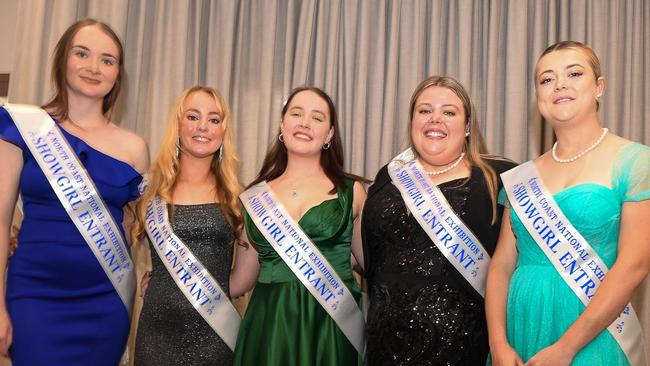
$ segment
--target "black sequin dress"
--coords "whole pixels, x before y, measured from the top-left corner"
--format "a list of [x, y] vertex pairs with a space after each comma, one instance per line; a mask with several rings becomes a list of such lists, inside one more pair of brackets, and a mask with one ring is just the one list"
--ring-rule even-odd
[[[229, 348], [193, 307], [178, 288], [154, 249], [152, 247], [152, 270], [153, 276], [148, 286], [144, 300], [144, 304], [139, 320], [135, 352], [135, 366], [194, 365], [232, 365], [233, 353]], [[175, 233], [189, 248], [218, 282], [224, 291], [228, 293], [231, 264], [233, 252], [233, 230], [226, 220], [217, 204], [200, 204], [198, 205], [176, 205], [172, 226]]]
[[[408, 211], [397, 188], [392, 184], [387, 168], [383, 166], [370, 189], [364, 208], [362, 230], [369, 297], [369, 305], [366, 328], [368, 365], [452, 365], [465, 366], [485, 364], [488, 352], [488, 341], [483, 299], [446, 259]], [[478, 168], [473, 168], [469, 180], [461, 179], [443, 183], [438, 186], [454, 210], [479, 239], [490, 255], [494, 252], [500, 226], [500, 219], [492, 225], [492, 206], [482, 173]], [[512, 162], [498, 160], [486, 160], [499, 174], [515, 166]], [[499, 219], [502, 212], [502, 206], [497, 206]]]

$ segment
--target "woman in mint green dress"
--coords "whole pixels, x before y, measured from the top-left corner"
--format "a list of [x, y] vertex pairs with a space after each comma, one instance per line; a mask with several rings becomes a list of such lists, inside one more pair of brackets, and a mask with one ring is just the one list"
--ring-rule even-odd
[[[356, 259], [362, 260], [361, 241], [352, 233], [366, 195], [358, 178], [343, 171], [342, 147], [334, 104], [326, 93], [317, 88], [303, 87], [294, 89], [282, 109], [282, 118], [278, 138], [268, 153], [258, 176], [250, 186], [265, 181], [286, 210], [323, 254], [343, 281], [358, 304], [361, 294], [352, 275], [350, 262], [352, 251]], [[280, 366], [303, 365], [356, 365], [360, 360], [358, 353], [331, 317], [288, 267], [254, 224], [250, 216], [245, 214], [245, 227], [250, 247], [238, 247], [236, 263], [231, 275], [230, 289], [233, 298], [255, 286], [239, 330], [234, 359], [234, 365], [276, 365]]]
[[602, 128], [597, 112], [600, 98], [603, 94], [605, 85], [598, 58], [591, 48], [577, 42], [561, 42], [548, 48], [539, 59], [535, 71], [536, 96], [540, 112], [553, 128], [557, 138], [554, 148], [533, 161], [543, 182], [567, 218], [582, 235], [608, 267], [609, 271], [588, 306], [584, 305], [563, 280], [510, 207], [505, 192], [501, 191], [500, 202], [505, 205], [504, 217], [509, 214], [512, 220], [504, 220], [500, 236], [488, 275], [486, 305], [492, 365], [582, 365], [597, 366], [630, 365], [629, 361], [607, 328], [617, 317], [631, 298], [636, 287], [646, 276], [650, 268], [650, 226], [650, 148], [612, 134]]

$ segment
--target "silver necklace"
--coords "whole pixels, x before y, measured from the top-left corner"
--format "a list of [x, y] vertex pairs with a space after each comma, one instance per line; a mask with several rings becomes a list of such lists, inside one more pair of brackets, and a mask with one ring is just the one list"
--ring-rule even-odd
[[425, 174], [430, 176], [435, 175], [440, 175], [450, 171], [456, 167], [461, 162], [465, 155], [465, 154], [466, 153], [462, 152], [455, 162], [446, 168], [438, 171], [424, 171]]
[[608, 132], [608, 128], [603, 128], [602, 133], [598, 139], [590, 146], [576, 155], [570, 158], [566, 159], [561, 159], [558, 157], [556, 152], [558, 143], [556, 142], [554, 143], [551, 151], [553, 160], [559, 163], [569, 163], [574, 161], [578, 159], [594, 149], [603, 141], [605, 137]]

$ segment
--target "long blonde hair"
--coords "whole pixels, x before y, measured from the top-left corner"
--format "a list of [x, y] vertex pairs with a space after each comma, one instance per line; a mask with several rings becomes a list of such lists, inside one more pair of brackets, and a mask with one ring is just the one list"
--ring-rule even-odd
[[184, 112], [183, 108], [186, 100], [191, 94], [198, 92], [204, 92], [212, 97], [220, 108], [223, 130], [221, 150], [221, 160], [216, 153], [211, 164], [211, 169], [216, 179], [216, 195], [223, 213], [226, 219], [233, 229], [234, 236], [237, 243], [243, 228], [243, 216], [238, 197], [242, 189], [238, 179], [239, 161], [235, 149], [230, 109], [223, 97], [213, 88], [202, 86], [194, 86], [185, 90], [176, 101], [168, 118], [165, 132], [160, 149], [149, 173], [148, 187], [136, 206], [136, 222], [131, 229], [131, 237], [134, 242], [144, 236], [146, 221], [146, 210], [148, 202], [157, 195], [166, 202], [171, 203], [180, 168], [179, 161], [176, 151], [179, 138], [180, 122], [183, 118]]
[[497, 190], [498, 186], [497, 175], [494, 169], [489, 164], [485, 162], [485, 157], [494, 158], [499, 158], [488, 154], [487, 149], [478, 124], [477, 113], [468, 93], [459, 81], [449, 76], [431, 76], [419, 84], [411, 97], [409, 113], [408, 133], [410, 146], [417, 156], [417, 152], [413, 143], [411, 132], [416, 101], [425, 89], [434, 86], [443, 87], [452, 91], [461, 100], [465, 113], [467, 130], [471, 133], [465, 138], [464, 145], [465, 156], [471, 166], [475, 166], [481, 170], [489, 193], [492, 205], [492, 224], [496, 223], [498, 219], [497, 210]]

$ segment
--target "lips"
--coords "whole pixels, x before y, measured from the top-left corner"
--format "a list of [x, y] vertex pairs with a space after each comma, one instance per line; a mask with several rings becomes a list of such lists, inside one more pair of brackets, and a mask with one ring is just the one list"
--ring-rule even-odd
[[573, 101], [575, 98], [568, 96], [559, 96], [553, 100], [553, 104], [560, 104]]
[[86, 82], [92, 84], [99, 84], [102, 82], [99, 80], [94, 78], [82, 76], [80, 78]]
[[192, 140], [203, 143], [207, 143], [211, 141], [211, 139], [207, 137], [203, 136], [194, 136], [193, 135]]
[[429, 138], [438, 139], [442, 139], [447, 137], [447, 133], [439, 129], [428, 129], [423, 132], [425, 137]]
[[309, 135], [303, 132], [297, 132], [292, 135], [295, 137], [295, 138], [306, 141], [311, 141], [313, 138]]

